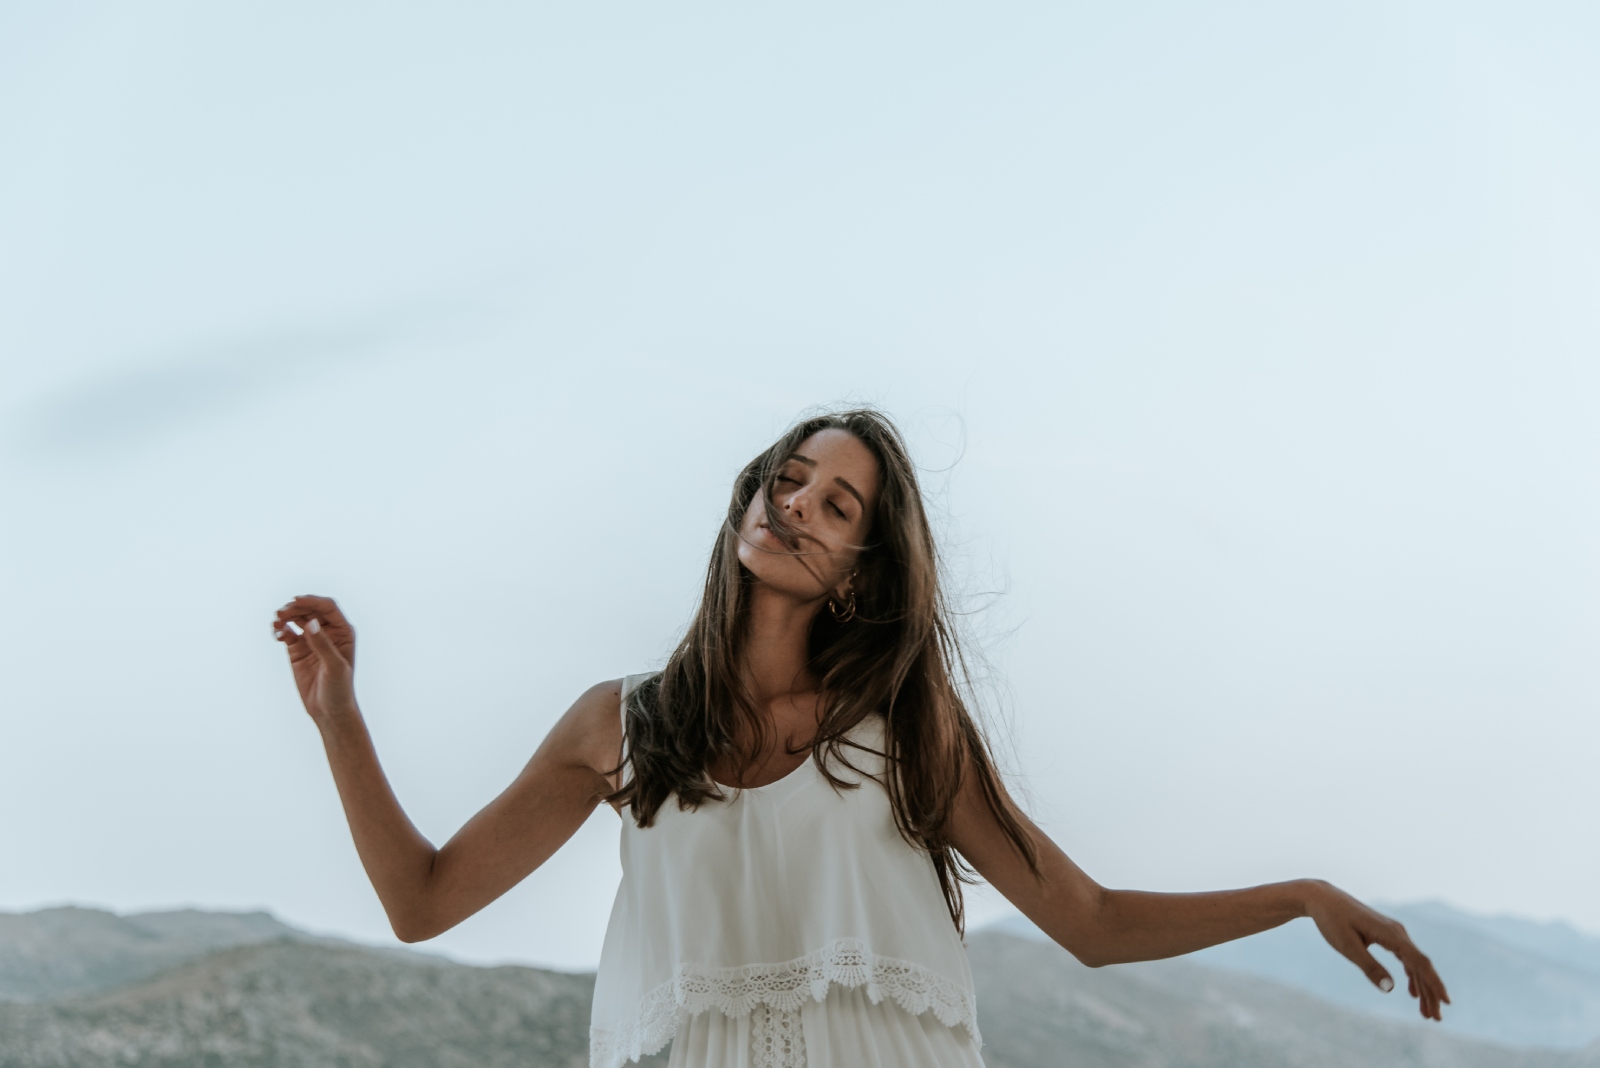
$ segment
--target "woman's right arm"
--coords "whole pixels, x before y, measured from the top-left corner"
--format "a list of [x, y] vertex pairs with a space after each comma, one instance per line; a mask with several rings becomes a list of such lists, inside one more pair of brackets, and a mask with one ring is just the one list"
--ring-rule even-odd
[[439, 849], [434, 847], [407, 818], [381, 767], [353, 694], [354, 634], [333, 600], [303, 595], [278, 610], [273, 633], [286, 645], [302, 702], [319, 729], [357, 851], [398, 938], [408, 943], [432, 938], [485, 907], [536, 869], [574, 834], [613, 785], [606, 775], [617, 765], [621, 746], [620, 679], [598, 685], [583, 694], [555, 725], [518, 777]]

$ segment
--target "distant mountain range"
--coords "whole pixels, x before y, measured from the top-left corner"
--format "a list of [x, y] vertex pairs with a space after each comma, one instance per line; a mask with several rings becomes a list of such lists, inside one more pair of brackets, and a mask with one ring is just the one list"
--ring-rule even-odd
[[264, 912], [238, 913], [188, 910], [120, 916], [101, 910], [67, 907], [17, 914], [0, 913], [0, 1002], [33, 1002], [111, 989], [153, 976], [168, 968], [219, 949], [284, 939], [311, 942], [317, 939], [284, 924]]
[[[1540, 924], [1514, 918], [1474, 916], [1440, 903], [1383, 906], [1384, 911], [1402, 921], [1415, 941], [1431, 957], [1450, 989], [1453, 1004], [1445, 1007], [1445, 1031], [1511, 1045], [1578, 1048], [1600, 1039], [1600, 939], [1563, 924]], [[1425, 1027], [1405, 993], [1398, 962], [1379, 949], [1377, 954], [1396, 977], [1400, 989], [1387, 996], [1377, 991], [1359, 970], [1328, 948], [1310, 920], [1300, 920], [1257, 936], [1204, 950], [1185, 959], [1196, 963], [1274, 980], [1335, 1004]], [[1048, 939], [1020, 916], [990, 928], [1034, 940]]]
[[1283, 984], [1202, 965], [1183, 959], [1089, 970], [1057, 946], [985, 930], [969, 939], [969, 951], [978, 983], [985, 1060], [993, 1068], [1378, 1068], [1600, 1068], [1600, 1045], [1576, 1051], [1516, 1048], [1455, 1035], [1436, 1026], [1408, 1025], [1335, 1006]]
[[[92, 909], [68, 908], [0, 916], [0, 1068], [497, 1068], [584, 1065], [593, 977], [518, 967], [480, 968], [398, 948], [370, 948], [304, 934], [263, 913], [167, 912], [120, 916]], [[1306, 992], [1321, 973], [1280, 945], [1214, 967], [1191, 959], [1091, 970], [1054, 945], [989, 928], [969, 937], [988, 1064], [999, 1068], [1600, 1068], [1600, 1044], [1573, 1049], [1523, 1048], [1471, 1038], [1461, 1030], [1386, 1020]], [[1508, 961], [1552, 961], [1576, 974], [1589, 975], [1584, 937], [1513, 921], [1481, 920], [1426, 905], [1418, 915], [1528, 955]], [[1538, 1030], [1508, 1009], [1477, 1014], [1521, 1033]], [[1297, 985], [1240, 973], [1244, 967], [1291, 972]], [[1404, 921], [1425, 940], [1416, 917], [1408, 912]], [[1442, 961], [1443, 940], [1428, 949]]]

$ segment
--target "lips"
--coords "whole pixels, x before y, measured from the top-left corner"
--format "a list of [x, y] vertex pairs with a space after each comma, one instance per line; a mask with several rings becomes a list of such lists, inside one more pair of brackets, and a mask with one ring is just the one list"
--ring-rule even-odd
[[797, 549], [797, 544], [791, 544], [787, 541], [775, 531], [771, 529], [768, 523], [764, 521], [758, 521], [757, 530], [767, 538], [791, 551]]

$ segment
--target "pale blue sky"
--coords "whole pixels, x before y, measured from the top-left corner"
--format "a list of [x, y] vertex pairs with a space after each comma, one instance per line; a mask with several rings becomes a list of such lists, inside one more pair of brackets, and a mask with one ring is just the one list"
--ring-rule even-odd
[[[6, 487], [0, 679], [0, 905], [262, 906], [317, 929], [381, 938], [383, 917], [356, 863], [317, 744], [265, 627], [272, 608], [297, 591], [340, 596], [361, 631], [360, 696], [401, 797], [425, 831], [440, 840], [511, 778], [557, 714], [589, 684], [658, 663], [688, 616], [733, 473], [809, 404], [869, 399], [901, 418], [925, 469], [959, 581], [1005, 594], [974, 621], [1009, 695], [1004, 747], [1037, 815], [1092, 874], [1113, 885], [1189, 890], [1316, 873], [1377, 899], [1438, 898], [1600, 928], [1600, 618], [1600, 361], [1600, 12], [1591, 5], [1381, 3], [1298, 10], [1279, 5], [811, 5], [803, 12], [730, 5], [432, 8], [421, 6], [12, 5], [0, 10], [0, 482]], [[438, 944], [461, 957], [593, 965], [616, 874], [614, 817], [603, 813], [546, 870]]]

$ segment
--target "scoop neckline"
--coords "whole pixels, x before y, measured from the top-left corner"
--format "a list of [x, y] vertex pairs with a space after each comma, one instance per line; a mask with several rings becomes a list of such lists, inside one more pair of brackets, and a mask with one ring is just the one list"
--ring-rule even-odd
[[[807, 756], [801, 763], [779, 778], [769, 783], [754, 787], [738, 787], [723, 783], [713, 778], [708, 773], [707, 778], [718, 788], [739, 793], [767, 791], [793, 780], [809, 765], [815, 765], [815, 745], [807, 750]], [[845, 733], [844, 737], [849, 737], [859, 732], [869, 719], [865, 718]]]
[[721, 789], [742, 793], [765, 791], [778, 786], [792, 779], [808, 765], [814, 763], [814, 754], [815, 748], [811, 747], [807, 751], [805, 759], [788, 772], [771, 782], [752, 787], [739, 787], [723, 783], [711, 777], [711, 782]]

